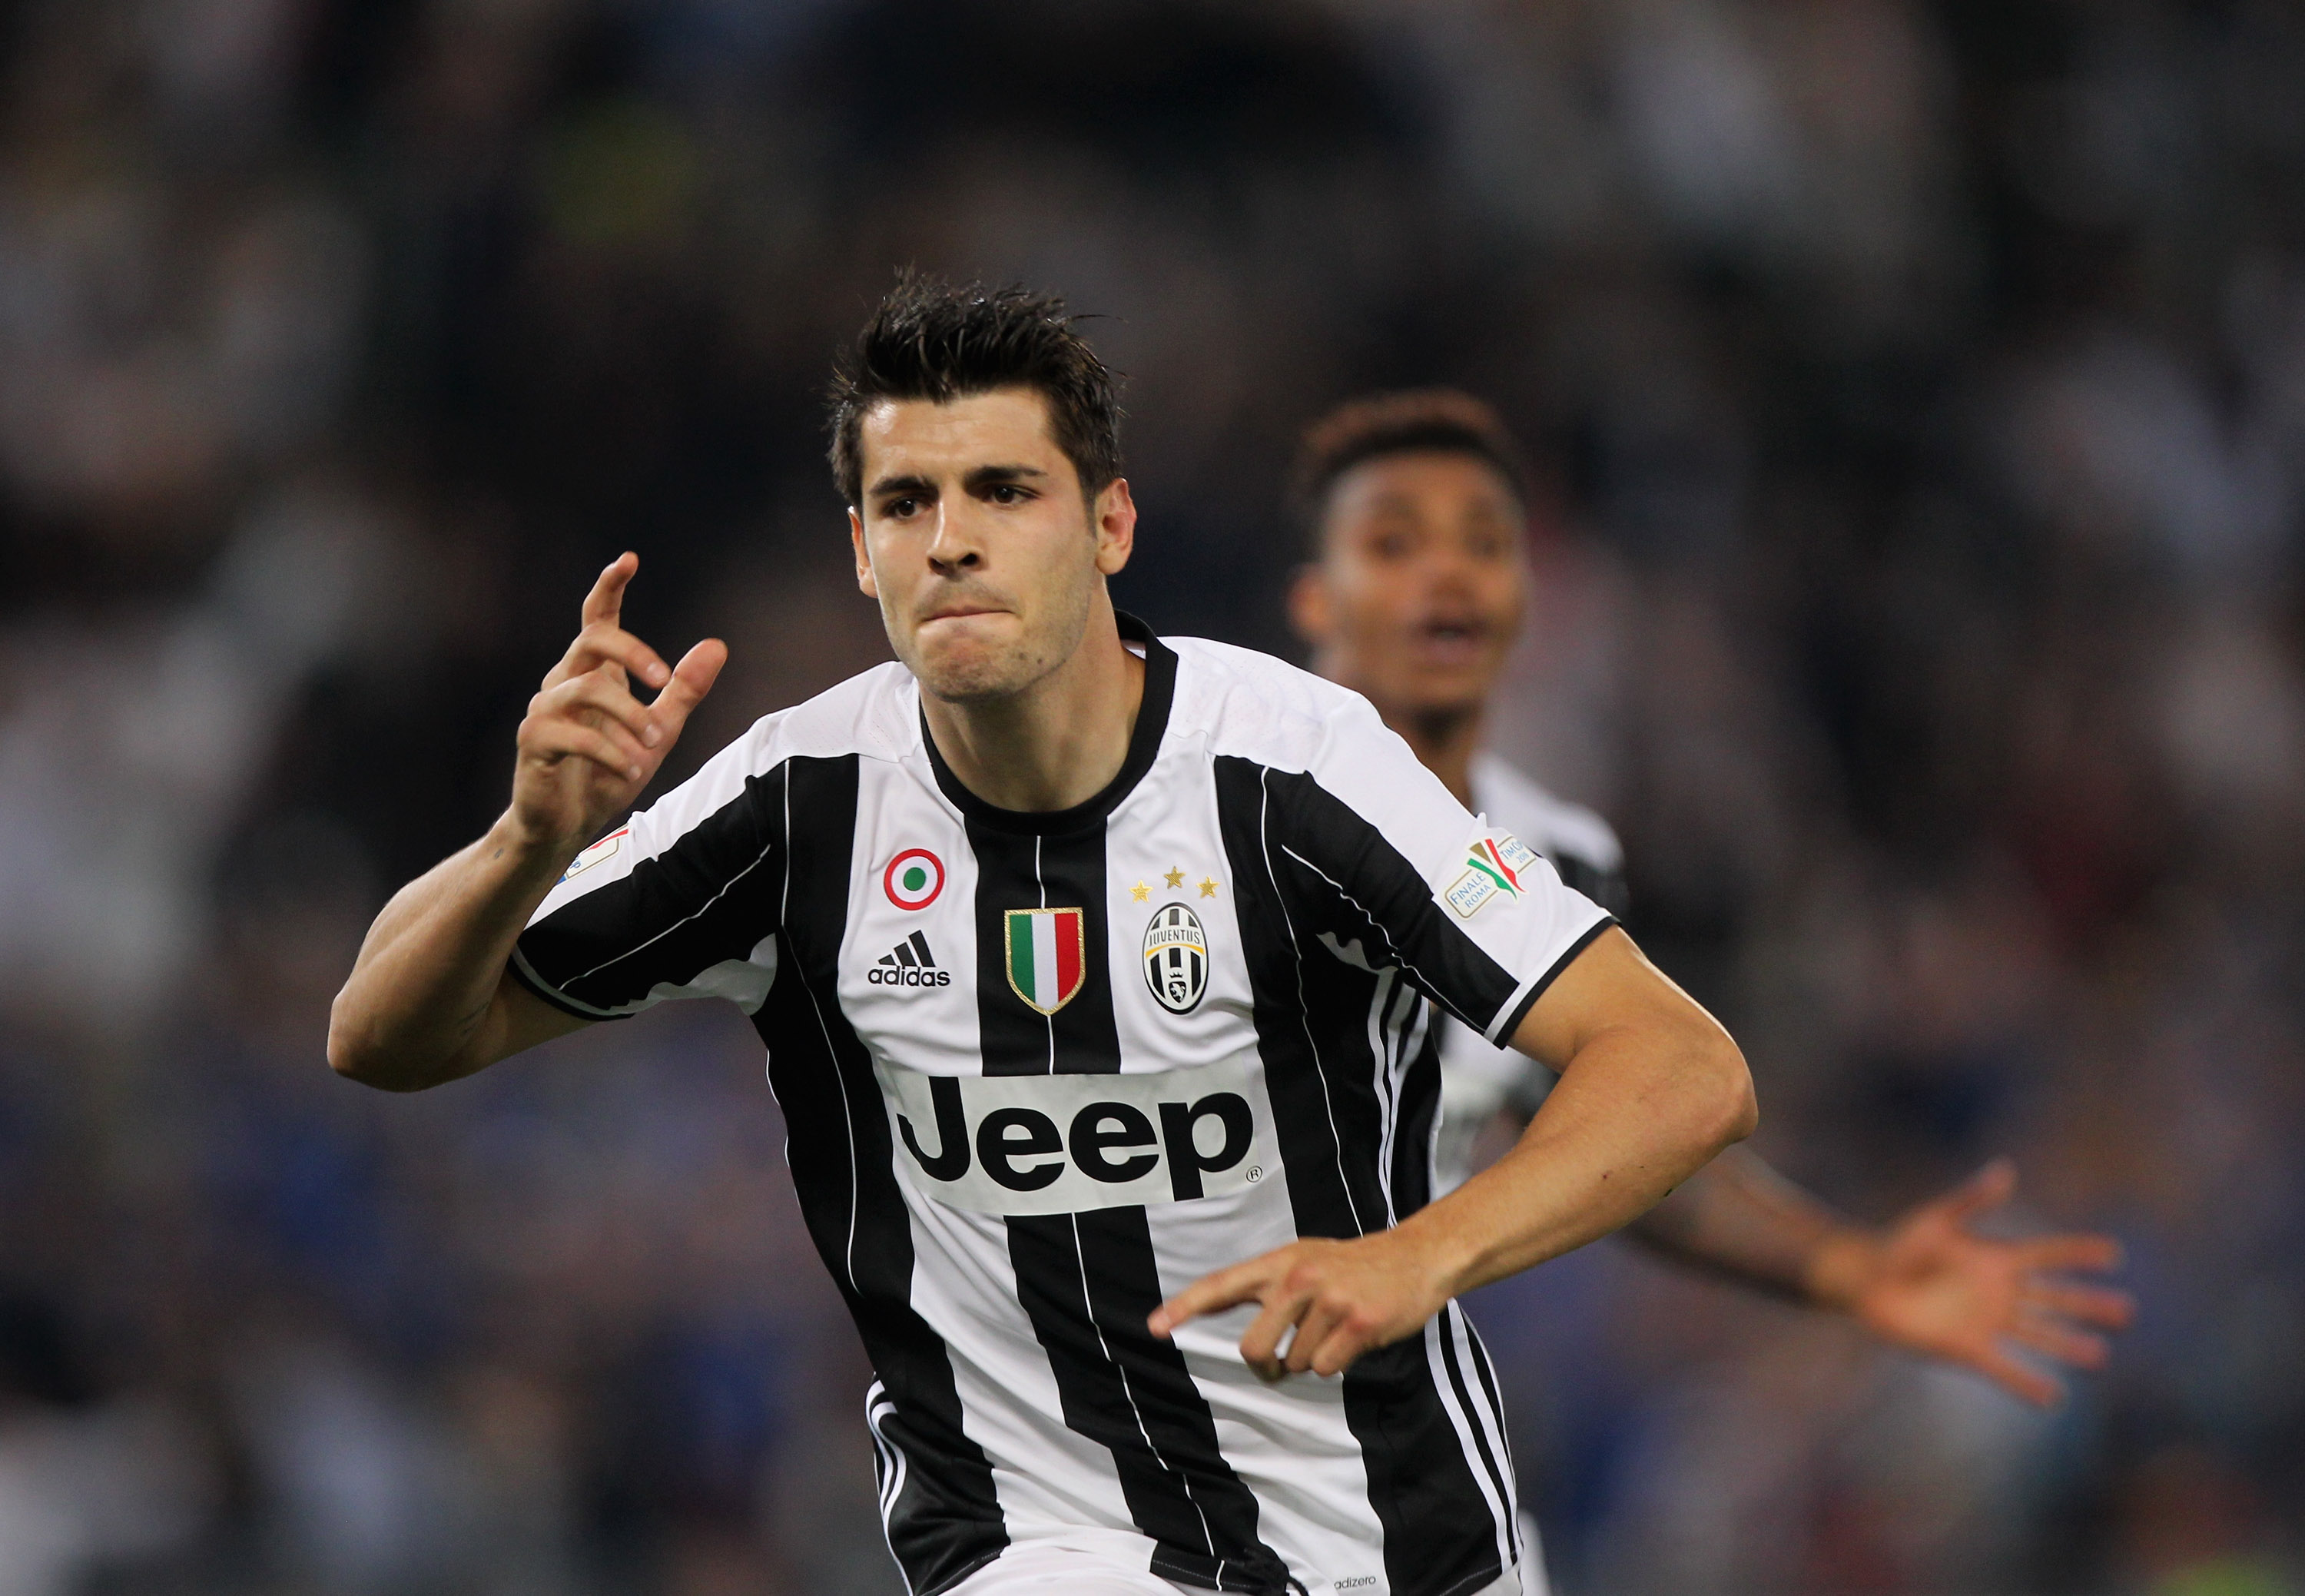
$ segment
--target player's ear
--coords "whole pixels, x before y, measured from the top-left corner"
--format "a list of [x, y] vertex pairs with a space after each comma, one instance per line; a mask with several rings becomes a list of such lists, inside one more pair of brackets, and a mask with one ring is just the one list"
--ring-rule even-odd
[[1092, 508], [1097, 547], [1096, 568], [1108, 577], [1124, 568], [1132, 554], [1137, 515], [1127, 479], [1117, 477], [1098, 493]]
[[867, 596], [877, 598], [877, 588], [867, 550], [860, 514], [852, 506], [847, 512], [858, 585], [861, 592]]
[[1323, 568], [1315, 562], [1298, 566], [1293, 574], [1288, 592], [1288, 609], [1291, 626], [1300, 639], [1315, 647], [1326, 644], [1333, 627], [1333, 602]]

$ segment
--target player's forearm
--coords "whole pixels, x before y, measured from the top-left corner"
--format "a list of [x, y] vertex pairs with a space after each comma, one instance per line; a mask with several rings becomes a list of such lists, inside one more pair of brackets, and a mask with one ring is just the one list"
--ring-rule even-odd
[[530, 917], [565, 869], [574, 849], [526, 838], [507, 814], [481, 839], [401, 889], [369, 931], [352, 975], [332, 1006], [328, 1051], [331, 1066], [350, 1078], [387, 1089], [414, 1090], [456, 1078], [502, 1056], [506, 1015], [498, 993], [514, 945]]
[[1783, 1297], [1828, 1307], [1844, 1307], [1853, 1294], [1856, 1280], [1870, 1264], [1872, 1234], [1850, 1225], [1747, 1148], [1731, 1148], [1627, 1228], [1627, 1234], [1667, 1257]]
[[1459, 1294], [1569, 1251], [1634, 1220], [1732, 1143], [1750, 1134], [1756, 1118], [1749, 1076], [1734, 1043], [1706, 1018], [1695, 1022], [1628, 1026], [1595, 1036], [1576, 1055], [1515, 1148], [1489, 1169], [1400, 1225], [1433, 1259], [1448, 1295]]

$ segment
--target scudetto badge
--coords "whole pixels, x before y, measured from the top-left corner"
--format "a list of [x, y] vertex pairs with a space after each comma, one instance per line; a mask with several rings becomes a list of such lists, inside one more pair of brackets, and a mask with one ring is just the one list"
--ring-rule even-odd
[[1193, 1011], [1205, 991], [1209, 964], [1208, 943], [1201, 922], [1184, 904], [1171, 902], [1157, 911], [1144, 934], [1143, 954], [1146, 984], [1156, 1002], [1170, 1012], [1181, 1014]]
[[1077, 994], [1084, 986], [1087, 969], [1084, 954], [1084, 915], [1078, 907], [1050, 909], [1013, 909], [1004, 912], [1007, 970], [1010, 986], [1022, 1001], [1043, 1015], [1053, 1015]]

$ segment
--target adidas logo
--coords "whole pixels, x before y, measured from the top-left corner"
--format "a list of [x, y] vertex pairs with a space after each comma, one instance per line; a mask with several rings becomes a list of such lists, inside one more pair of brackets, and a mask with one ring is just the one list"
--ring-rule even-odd
[[945, 986], [950, 985], [950, 973], [937, 966], [924, 935], [917, 929], [867, 970], [868, 984], [889, 986], [909, 987]]

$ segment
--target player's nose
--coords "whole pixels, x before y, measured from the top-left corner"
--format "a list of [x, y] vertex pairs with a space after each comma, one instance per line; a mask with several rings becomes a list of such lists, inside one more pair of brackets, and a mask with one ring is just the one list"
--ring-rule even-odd
[[940, 501], [935, 508], [935, 527], [925, 553], [933, 567], [944, 570], [972, 568], [982, 563], [982, 550], [968, 524], [970, 518], [964, 513], [957, 513], [949, 501]]

